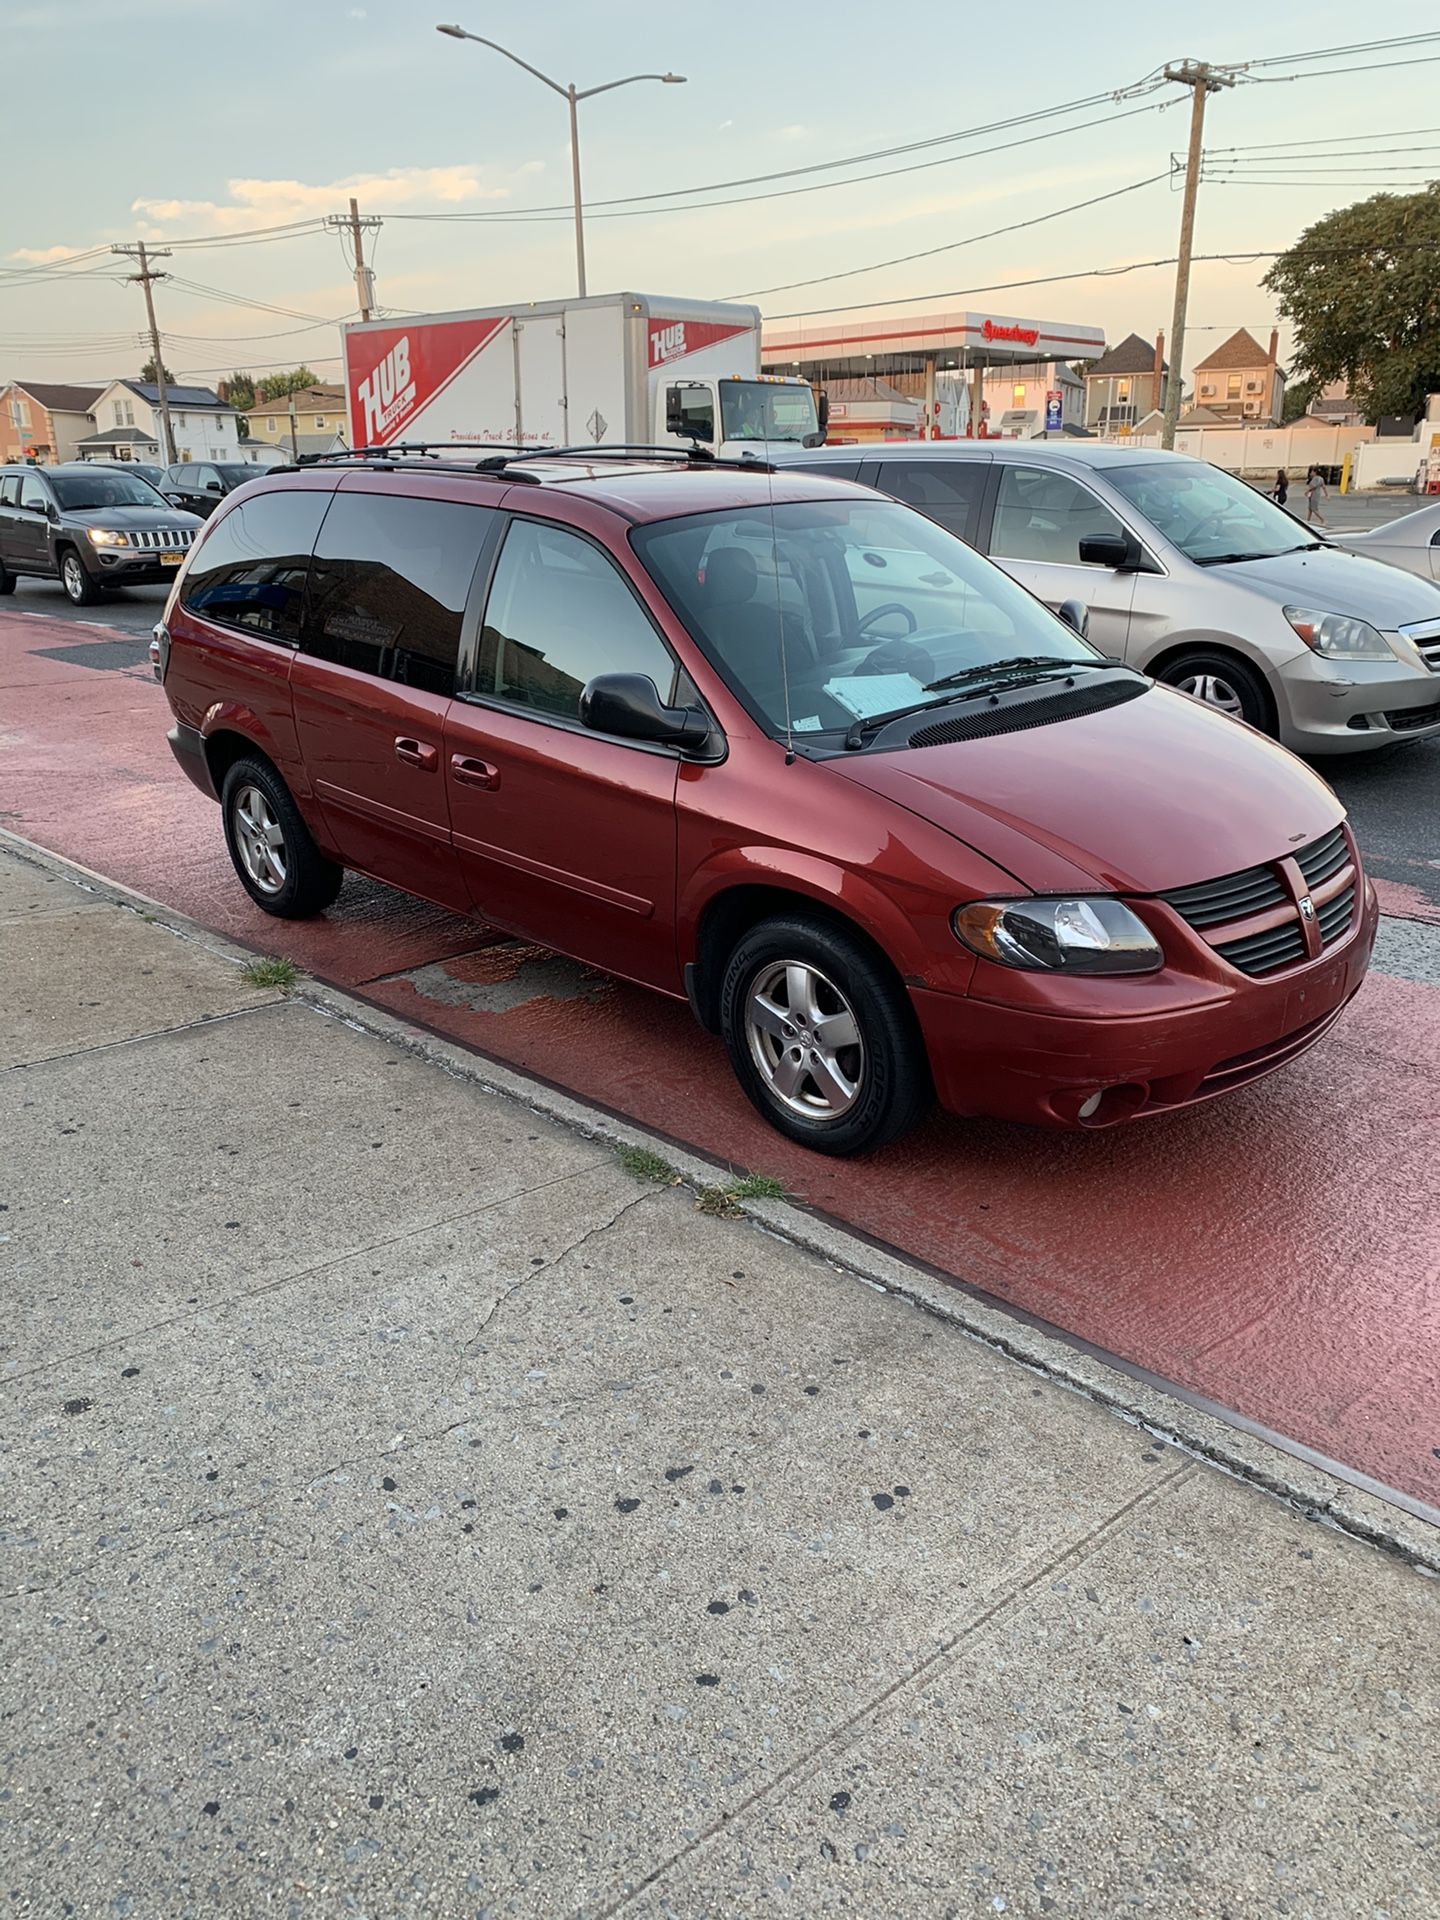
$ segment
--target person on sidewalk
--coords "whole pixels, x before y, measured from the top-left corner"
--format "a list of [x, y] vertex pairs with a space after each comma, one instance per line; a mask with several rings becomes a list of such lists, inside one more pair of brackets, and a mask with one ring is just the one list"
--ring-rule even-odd
[[1285, 507], [1288, 497], [1288, 478], [1284, 469], [1279, 469], [1274, 484], [1271, 490], [1271, 497], [1278, 506]]
[[1320, 502], [1327, 494], [1328, 490], [1319, 468], [1312, 466], [1307, 472], [1305, 487], [1307, 506], [1307, 521], [1312, 524], [1317, 523], [1323, 526], [1326, 522], [1320, 508]]

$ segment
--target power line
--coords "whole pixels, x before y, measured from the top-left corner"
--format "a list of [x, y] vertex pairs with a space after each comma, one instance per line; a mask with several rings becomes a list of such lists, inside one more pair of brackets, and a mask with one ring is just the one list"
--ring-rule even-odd
[[928, 258], [966, 246], [1032, 227], [1114, 199], [1169, 178], [1168, 171], [1130, 183], [1125, 186], [1043, 214], [984, 233], [972, 235], [937, 247], [838, 272], [724, 297], [728, 299], [754, 299], [773, 293], [826, 283]]

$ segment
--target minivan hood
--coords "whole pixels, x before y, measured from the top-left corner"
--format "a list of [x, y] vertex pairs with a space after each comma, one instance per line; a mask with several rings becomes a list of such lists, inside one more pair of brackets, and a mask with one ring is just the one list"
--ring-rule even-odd
[[1040, 894], [1081, 889], [1151, 894], [1276, 859], [1332, 829], [1345, 813], [1328, 785], [1287, 750], [1181, 693], [1155, 686], [1124, 705], [1029, 729], [925, 748], [849, 754], [829, 760], [826, 766], [938, 826]]
[[64, 510], [64, 517], [68, 522], [119, 530], [131, 528], [147, 530], [156, 529], [197, 528], [204, 524], [201, 518], [185, 510], [160, 504], [156, 506], [124, 506], [89, 509], [71, 508]]
[[1255, 586], [1280, 603], [1364, 619], [1377, 628], [1392, 630], [1403, 624], [1440, 617], [1440, 586], [1348, 549], [1327, 547], [1290, 552], [1262, 560], [1236, 562], [1204, 570], [1239, 584]]

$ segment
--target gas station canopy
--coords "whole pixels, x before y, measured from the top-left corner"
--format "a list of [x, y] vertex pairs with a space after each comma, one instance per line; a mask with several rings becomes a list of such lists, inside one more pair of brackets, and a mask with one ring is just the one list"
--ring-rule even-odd
[[800, 373], [816, 381], [866, 375], [921, 373], [1100, 358], [1105, 349], [1103, 329], [1073, 323], [966, 312], [911, 312], [876, 318], [839, 320], [823, 315], [804, 322], [784, 319], [763, 323], [762, 364], [767, 373]]

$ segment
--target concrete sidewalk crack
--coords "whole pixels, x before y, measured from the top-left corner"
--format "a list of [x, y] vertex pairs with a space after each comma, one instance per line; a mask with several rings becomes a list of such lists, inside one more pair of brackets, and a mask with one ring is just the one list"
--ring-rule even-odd
[[1200, 1471], [1198, 1462], [1184, 1461], [1151, 1483], [1076, 1539], [1060, 1545], [1004, 1584], [983, 1609], [942, 1640], [937, 1647], [858, 1707], [827, 1734], [756, 1787], [634, 1884], [589, 1914], [576, 1913], [575, 1920], [612, 1920], [646, 1891], [752, 1809], [811, 1768], [822, 1755], [849, 1747], [876, 1713], [905, 1690], [957, 1655], [962, 1656], [1006, 1610], [1024, 1602], [1035, 1587], [1052, 1575], [1073, 1566], [1126, 1529], [1137, 1512]]
[[18, 1061], [0, 1069], [0, 1078], [10, 1074], [50, 1066], [92, 1054], [114, 1051], [149, 1041], [172, 1037], [200, 1029], [211, 1029], [285, 1003], [284, 996], [272, 993], [256, 999], [250, 1004], [214, 1014], [198, 1016], [195, 1020], [76, 1048], [60, 1053], [43, 1055], [32, 1060]]

